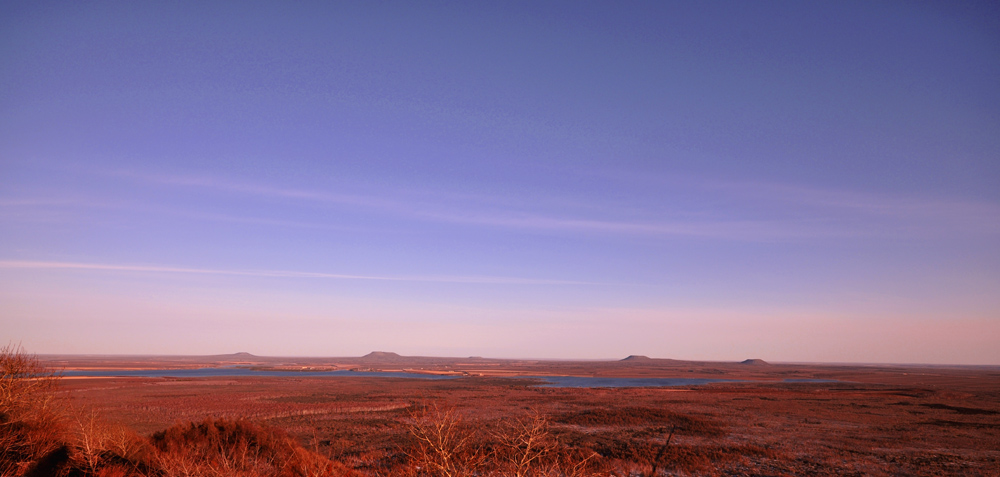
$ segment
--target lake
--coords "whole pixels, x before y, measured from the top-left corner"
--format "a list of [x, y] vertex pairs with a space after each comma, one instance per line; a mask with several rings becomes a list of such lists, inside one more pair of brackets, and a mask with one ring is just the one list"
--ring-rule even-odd
[[[463, 376], [399, 372], [372, 372], [343, 370], [329, 371], [295, 371], [263, 370], [239, 367], [151, 370], [117, 370], [113, 369], [95, 370], [67, 370], [60, 373], [65, 377], [142, 377], [157, 378], [162, 377], [185, 378], [225, 377], [371, 377], [442, 380], [459, 378]], [[515, 379], [533, 379], [543, 381], [542, 387], [594, 388], [599, 387], [617, 388], [626, 387], [659, 387], [692, 386], [730, 382], [747, 382], [746, 380], [697, 378], [632, 378], [610, 377], [546, 376], [509, 376]], [[780, 382], [793, 383], [813, 383], [838, 382], [834, 380], [809, 379], [787, 379]]]

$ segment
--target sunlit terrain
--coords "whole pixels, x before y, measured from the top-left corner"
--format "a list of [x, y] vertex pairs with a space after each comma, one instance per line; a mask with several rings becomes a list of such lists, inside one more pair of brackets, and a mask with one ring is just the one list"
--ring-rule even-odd
[[1000, 462], [1000, 1], [732, 1], [243, 1], [150, 2], [7, 0], [0, 2], [0, 347], [0, 477], [323, 477], [997, 476]]

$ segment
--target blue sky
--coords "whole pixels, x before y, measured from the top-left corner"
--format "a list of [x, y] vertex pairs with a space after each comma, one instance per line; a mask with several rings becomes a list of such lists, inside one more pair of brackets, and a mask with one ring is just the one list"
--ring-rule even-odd
[[258, 354], [350, 356], [378, 349], [418, 355], [615, 359], [633, 353], [682, 359], [1000, 364], [1000, 87], [1000, 11], [991, 3], [936, 4], [851, 2], [421, 2], [179, 2], [158, 4], [6, 2], [0, 10], [0, 337], [41, 353], [218, 353], [242, 350]]

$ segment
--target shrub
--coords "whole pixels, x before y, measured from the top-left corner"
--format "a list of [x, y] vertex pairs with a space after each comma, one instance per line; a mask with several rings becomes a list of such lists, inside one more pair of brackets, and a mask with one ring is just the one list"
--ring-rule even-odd
[[201, 422], [177, 425], [154, 434], [151, 439], [158, 452], [158, 466], [166, 477], [177, 476], [240, 476], [297, 477], [352, 475], [348, 469], [304, 448], [289, 436], [279, 430], [262, 426], [246, 421], [209, 418]]
[[454, 408], [442, 409], [435, 404], [421, 406], [411, 414], [409, 432], [415, 443], [408, 452], [415, 474], [435, 477], [455, 477], [473, 474], [485, 460], [485, 450], [482, 443], [477, 438], [477, 433]]
[[548, 419], [535, 411], [523, 415], [487, 422], [468, 423], [454, 408], [442, 409], [435, 405], [422, 407], [411, 416], [410, 433], [415, 442], [409, 454], [413, 467], [411, 471], [419, 476], [450, 477], [473, 475], [486, 475], [504, 477], [576, 477], [587, 475], [590, 461], [597, 456], [592, 452], [568, 449], [550, 432]]
[[58, 454], [69, 455], [64, 446], [65, 421], [53, 404], [57, 375], [40, 364], [36, 357], [26, 354], [21, 346], [10, 344], [0, 348], [0, 476], [17, 476], [25, 474], [36, 463], [51, 455]]

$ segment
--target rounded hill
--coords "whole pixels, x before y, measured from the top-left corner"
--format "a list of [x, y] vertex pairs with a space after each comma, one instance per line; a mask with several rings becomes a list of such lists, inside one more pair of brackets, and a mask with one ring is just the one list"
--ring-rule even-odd
[[374, 351], [363, 356], [362, 359], [369, 360], [378, 361], [382, 361], [399, 360], [403, 357], [394, 352]]

